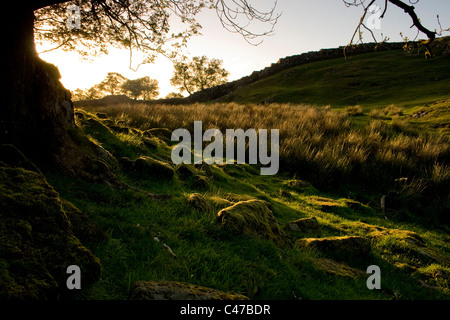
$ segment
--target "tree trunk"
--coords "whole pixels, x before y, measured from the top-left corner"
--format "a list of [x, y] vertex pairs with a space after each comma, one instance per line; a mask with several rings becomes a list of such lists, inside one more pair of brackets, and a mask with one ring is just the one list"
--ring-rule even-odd
[[60, 76], [58, 69], [53, 65], [47, 63], [39, 58], [35, 49], [33, 25], [34, 21], [34, 13], [33, 1], [20, 1], [16, 0], [13, 5], [7, 2], [5, 12], [14, 16], [13, 20], [7, 19], [0, 19], [1, 30], [4, 30], [3, 41], [6, 45], [3, 51], [6, 58], [6, 65], [2, 74], [3, 79], [2, 112], [0, 123], [0, 144], [13, 144], [41, 168], [56, 168], [67, 174], [92, 180], [101, 180], [113, 184], [117, 184], [118, 180], [106, 164], [95, 156], [97, 145], [83, 146], [83, 151], [75, 142], [70, 133], [76, 131], [74, 116], [73, 104], [70, 98], [70, 92], [63, 87], [59, 80]]

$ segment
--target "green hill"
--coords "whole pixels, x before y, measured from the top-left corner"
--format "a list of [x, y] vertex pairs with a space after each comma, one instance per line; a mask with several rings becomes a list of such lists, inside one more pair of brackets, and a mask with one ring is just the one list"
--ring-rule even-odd
[[290, 68], [240, 88], [220, 99], [224, 101], [233, 101], [241, 103], [260, 103], [264, 102], [295, 103], [301, 103], [317, 105], [330, 105], [334, 107], [344, 107], [357, 104], [365, 107], [386, 106], [392, 104], [402, 105], [406, 107], [428, 103], [450, 96], [450, 61], [449, 56], [437, 56], [430, 60], [424, 59], [423, 54], [415, 55], [408, 55], [402, 50], [389, 51], [368, 53], [345, 58], [338, 58], [305, 64]]

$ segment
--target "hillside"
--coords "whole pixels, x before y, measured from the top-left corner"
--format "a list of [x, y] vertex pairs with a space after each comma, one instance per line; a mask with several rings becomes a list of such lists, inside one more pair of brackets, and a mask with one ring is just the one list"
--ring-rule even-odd
[[[395, 104], [407, 107], [414, 105], [429, 103], [449, 96], [450, 92], [450, 60], [448, 55], [437, 55], [434, 59], [428, 60], [424, 59], [423, 54], [407, 54], [401, 49], [394, 49], [386, 51], [366, 53], [350, 56], [346, 60], [342, 57], [309, 63], [296, 66], [276, 73], [263, 79], [241, 87], [223, 97], [219, 98], [220, 101], [232, 101], [242, 103], [287, 102], [320, 105], [330, 105], [334, 107], [344, 107], [357, 104], [366, 107]], [[450, 37], [440, 39], [441, 43], [449, 44]]]
[[[239, 88], [206, 103], [196, 103], [193, 97], [171, 104], [161, 101], [133, 103], [124, 98], [75, 103], [75, 127], [68, 133], [83, 148], [94, 151], [99, 173], [93, 180], [72, 178], [48, 168], [42, 172], [11, 146], [2, 146], [0, 167], [2, 175], [0, 201], [10, 211], [0, 211], [2, 221], [0, 254], [0, 297], [38, 299], [59, 297], [60, 291], [70, 298], [85, 300], [166, 299], [212, 299], [292, 300], [351, 299], [398, 300], [450, 299], [450, 258], [449, 217], [450, 155], [449, 132], [450, 80], [447, 72], [450, 68], [448, 56], [438, 55], [429, 62], [421, 56], [407, 56], [399, 50], [350, 55], [347, 61], [340, 58], [324, 59], [260, 75]], [[222, 133], [228, 128], [280, 128], [280, 172], [272, 176], [261, 176], [258, 165], [240, 164], [174, 164], [171, 158], [173, 130], [180, 128], [193, 129], [193, 122], [201, 120], [209, 128], [218, 128]], [[80, 265], [88, 281], [74, 294], [65, 288], [66, 273], [63, 267], [71, 261]], [[375, 265], [381, 269], [381, 290], [367, 287], [368, 267]], [[106, 167], [121, 183], [113, 185], [101, 175]], [[211, 97], [212, 89], [200, 98]], [[54, 258], [43, 264], [47, 254]]]

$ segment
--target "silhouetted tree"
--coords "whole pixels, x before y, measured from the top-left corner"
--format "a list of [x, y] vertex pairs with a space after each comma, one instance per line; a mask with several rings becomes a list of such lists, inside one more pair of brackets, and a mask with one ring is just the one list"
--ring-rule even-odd
[[120, 74], [121, 73], [112, 72], [108, 72], [106, 78], [98, 85], [100, 90], [106, 94], [112, 95], [122, 93], [122, 86], [128, 79]]
[[170, 82], [173, 86], [178, 87], [181, 92], [186, 91], [191, 94], [197, 91], [219, 85], [227, 82], [227, 78], [229, 74], [222, 66], [223, 61], [218, 59], [209, 59], [205, 56], [200, 57], [195, 57], [190, 61], [182, 61], [174, 63], [174, 72], [173, 76], [170, 80]]
[[125, 81], [122, 85], [122, 90], [133, 97], [134, 99], [143, 98], [144, 100], [148, 100], [157, 97], [159, 94], [159, 90], [158, 81], [147, 76], [141, 78], [130, 80]]

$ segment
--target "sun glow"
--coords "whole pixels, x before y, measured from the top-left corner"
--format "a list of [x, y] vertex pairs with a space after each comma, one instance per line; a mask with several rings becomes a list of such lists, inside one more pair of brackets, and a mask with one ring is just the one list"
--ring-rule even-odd
[[[170, 85], [170, 78], [172, 77], [173, 69], [172, 62], [164, 57], [160, 57], [152, 64], [148, 64], [142, 65], [135, 71], [130, 68], [130, 58], [128, 50], [120, 50], [112, 48], [107, 55], [103, 55], [96, 57], [83, 60], [77, 52], [67, 52], [60, 50], [54, 50], [39, 54], [42, 59], [57, 66], [61, 75], [61, 82], [68, 90], [87, 89], [104, 80], [108, 72], [117, 72], [129, 79], [134, 79], [146, 76], [158, 80], [160, 89], [160, 98], [164, 97], [171, 92], [177, 92], [178, 90]], [[132, 68], [136, 69], [141, 60], [139, 54], [133, 52]], [[42, 52], [52, 47], [49, 46], [37, 46], [37, 51]]]

